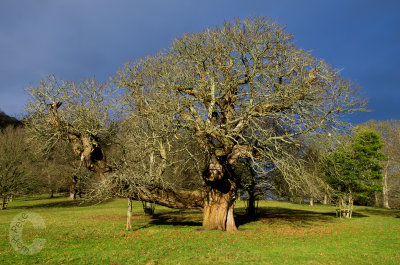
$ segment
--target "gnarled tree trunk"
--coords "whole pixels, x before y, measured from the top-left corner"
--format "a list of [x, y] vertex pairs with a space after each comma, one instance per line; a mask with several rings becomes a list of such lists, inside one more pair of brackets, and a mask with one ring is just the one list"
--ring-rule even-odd
[[232, 196], [232, 190], [225, 193], [223, 191], [216, 189], [211, 189], [208, 193], [204, 206], [203, 213], [203, 227], [206, 229], [214, 229], [226, 231], [233, 231], [237, 230], [235, 223], [233, 212], [234, 212], [235, 196]]
[[203, 228], [208, 229], [214, 229], [226, 231], [236, 231], [237, 229], [234, 218], [234, 207], [236, 198], [237, 186], [229, 177], [231, 173], [228, 169], [230, 165], [222, 165], [215, 155], [211, 160], [209, 168], [204, 177], [207, 187], [206, 197], [204, 202], [203, 215]]

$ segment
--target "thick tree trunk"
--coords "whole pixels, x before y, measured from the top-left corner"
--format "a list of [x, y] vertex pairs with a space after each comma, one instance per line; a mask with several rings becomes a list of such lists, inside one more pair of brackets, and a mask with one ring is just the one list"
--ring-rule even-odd
[[309, 202], [310, 206], [314, 206], [314, 198], [311, 197]]
[[203, 209], [203, 227], [206, 229], [213, 229], [227, 231], [236, 231], [237, 229], [234, 218], [234, 211], [235, 197], [230, 193], [224, 193], [218, 190], [213, 189], [209, 193]]
[[[203, 216], [203, 227], [206, 229], [214, 229], [226, 231], [236, 231], [237, 229], [234, 219], [234, 207], [236, 198], [237, 188], [236, 184], [228, 177], [232, 176], [232, 170], [229, 170], [230, 166], [224, 158], [218, 158], [215, 156], [210, 159], [209, 167], [206, 171], [203, 177], [207, 186], [206, 196], [204, 201]], [[220, 163], [225, 160], [224, 164]]]

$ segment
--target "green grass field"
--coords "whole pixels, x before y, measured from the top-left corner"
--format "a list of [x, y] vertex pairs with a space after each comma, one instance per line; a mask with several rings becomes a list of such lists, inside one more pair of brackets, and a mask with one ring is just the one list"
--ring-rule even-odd
[[[0, 264], [229, 264], [400, 264], [400, 211], [366, 207], [355, 207], [354, 219], [348, 220], [335, 218], [335, 207], [319, 205], [313, 207], [283, 202], [265, 201], [260, 203], [260, 217], [255, 220], [249, 220], [244, 217], [244, 202], [238, 202], [236, 207], [237, 221], [240, 229], [236, 232], [204, 231], [201, 227], [201, 213], [197, 211], [180, 211], [157, 206], [155, 216], [149, 217], [144, 215], [141, 204], [136, 202], [134, 208], [133, 228], [130, 232], [125, 231], [126, 213], [126, 200], [119, 199], [96, 205], [80, 205], [63, 197], [48, 199], [42, 197], [20, 198], [9, 204], [9, 209], [0, 211]], [[17, 253], [9, 244], [9, 231], [12, 220], [16, 215], [23, 212], [34, 212], [42, 217], [46, 225], [46, 229], [35, 229], [30, 222], [26, 222], [23, 231], [23, 239], [26, 245], [32, 244], [34, 237], [47, 239], [44, 248], [38, 253], [30, 256]]]

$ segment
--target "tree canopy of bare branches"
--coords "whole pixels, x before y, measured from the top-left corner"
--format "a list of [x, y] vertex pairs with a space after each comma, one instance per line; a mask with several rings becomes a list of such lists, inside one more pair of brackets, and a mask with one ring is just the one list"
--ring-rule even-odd
[[[116, 81], [118, 85], [127, 89], [126, 99], [141, 108], [141, 111], [152, 110], [168, 113], [167, 118], [175, 125], [169, 128], [189, 131], [207, 155], [202, 177], [207, 188], [204, 209], [204, 227], [227, 230], [236, 230], [233, 218], [233, 210], [237, 185], [237, 177], [231, 168], [242, 158], [250, 158], [259, 174], [263, 173], [265, 163], [272, 161], [285, 176], [292, 177], [296, 174], [298, 157], [293, 157], [285, 144], [295, 144], [298, 136], [306, 137], [344, 126], [340, 118], [344, 115], [364, 108], [364, 102], [358, 95], [358, 89], [348, 80], [341, 77], [338, 72], [323, 61], [315, 58], [310, 53], [295, 47], [291, 34], [285, 33], [280, 25], [261, 17], [224, 23], [221, 27], [210, 28], [199, 33], [187, 34], [177, 39], [164, 51], [128, 64], [118, 74]], [[285, 128], [279, 130], [275, 127]]]
[[[272, 163], [286, 179], [296, 185], [305, 175], [298, 173], [301, 168], [300, 157], [291, 153], [289, 146], [297, 146], [306, 138], [345, 126], [341, 119], [346, 115], [364, 108], [366, 102], [358, 95], [358, 89], [352, 82], [341, 77], [338, 71], [326, 63], [294, 45], [292, 35], [285, 32], [283, 26], [262, 17], [226, 22], [218, 27], [212, 27], [198, 33], [188, 33], [174, 40], [168, 48], [156, 54], [126, 64], [117, 74], [113, 81], [119, 92], [109, 93], [108, 87], [89, 80], [80, 85], [68, 82], [58, 84], [56, 79], [51, 78], [29, 92], [32, 98], [30, 105], [33, 126], [43, 131], [50, 130], [46, 135], [47, 139], [58, 137], [67, 139], [72, 143], [74, 151], [85, 161], [88, 168], [115, 177], [110, 183], [117, 181], [120, 187], [138, 187], [142, 198], [173, 206], [189, 207], [188, 202], [196, 202], [192, 206], [203, 208], [203, 226], [209, 229], [236, 230], [233, 212], [240, 175], [235, 174], [234, 166], [242, 159], [249, 160], [256, 174], [265, 174], [268, 167], [263, 166]], [[101, 139], [111, 139], [118, 136], [121, 140], [121, 148], [124, 159], [117, 161], [122, 171], [114, 170], [107, 164]], [[184, 191], [170, 185], [161, 183], [166, 175], [184, 177], [186, 173], [196, 176], [203, 182], [203, 187], [195, 192]], [[115, 134], [112, 116], [120, 113], [120, 132]], [[139, 186], [140, 181], [148, 184]]]

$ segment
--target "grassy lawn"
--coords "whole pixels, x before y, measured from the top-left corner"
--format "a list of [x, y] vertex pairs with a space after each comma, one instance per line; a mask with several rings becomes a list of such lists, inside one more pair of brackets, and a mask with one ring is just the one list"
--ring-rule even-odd
[[[244, 202], [238, 202], [236, 209], [239, 232], [205, 231], [201, 229], [201, 213], [197, 211], [180, 211], [157, 206], [156, 213], [153, 217], [144, 216], [141, 203], [134, 203], [133, 229], [129, 232], [125, 231], [126, 200], [119, 199], [96, 205], [80, 205], [63, 197], [48, 199], [43, 197], [20, 198], [9, 204], [9, 209], [0, 212], [0, 264], [225, 264], [229, 263], [236, 264], [400, 264], [400, 211], [366, 207], [355, 207], [354, 219], [350, 220], [335, 218], [335, 207], [319, 205], [313, 207], [283, 202], [266, 201], [260, 203], [260, 217], [255, 220], [244, 219]], [[23, 212], [34, 212], [42, 217], [46, 225], [46, 229], [35, 229], [30, 222], [26, 222], [23, 231], [23, 241], [30, 245], [34, 238], [46, 238], [45, 246], [39, 253], [30, 256], [17, 253], [9, 244], [9, 228], [14, 216]]]

